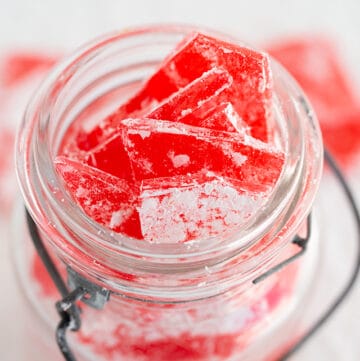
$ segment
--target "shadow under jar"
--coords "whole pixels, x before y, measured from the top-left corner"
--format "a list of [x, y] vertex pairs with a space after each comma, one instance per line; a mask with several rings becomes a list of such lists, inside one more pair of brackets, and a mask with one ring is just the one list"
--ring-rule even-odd
[[[57, 66], [34, 96], [27, 109], [17, 142], [17, 172], [26, 206], [38, 227], [43, 242], [64, 279], [74, 274], [110, 291], [110, 297], [102, 309], [96, 309], [80, 301], [82, 326], [78, 332], [71, 334], [71, 346], [79, 360], [113, 361], [118, 360], [145, 361], [274, 360], [301, 335], [301, 308], [296, 307], [308, 296], [314, 276], [313, 267], [316, 262], [317, 241], [316, 224], [311, 235], [311, 246], [304, 256], [256, 284], [252, 281], [299, 250], [291, 242], [305, 227], [320, 180], [322, 168], [322, 142], [317, 122], [306, 99], [293, 80], [281, 66], [271, 60], [274, 85], [273, 108], [280, 145], [286, 156], [283, 172], [271, 196], [249, 221], [238, 231], [216, 239], [202, 239], [190, 244], [156, 244], [132, 239], [106, 229], [86, 216], [68, 194], [54, 167], [54, 160], [70, 126], [78, 123], [91, 129], [95, 123], [112, 112], [135, 91], [182, 38], [193, 28], [161, 26], [136, 29], [112, 34], [88, 44]], [[53, 305], [61, 298], [31, 244], [24, 213], [21, 208], [22, 224], [16, 227], [16, 265], [22, 287], [32, 308], [28, 311], [43, 319], [43, 333], [53, 339], [58, 319]]]

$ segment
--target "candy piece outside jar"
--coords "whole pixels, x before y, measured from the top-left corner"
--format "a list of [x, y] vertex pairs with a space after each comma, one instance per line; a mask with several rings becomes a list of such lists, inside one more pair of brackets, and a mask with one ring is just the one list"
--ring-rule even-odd
[[[66, 265], [92, 282], [112, 291], [110, 300], [101, 311], [82, 304], [82, 329], [72, 336], [72, 345], [80, 360], [224, 360], [252, 359], [266, 360], [275, 349], [294, 340], [302, 330], [291, 328], [294, 312], [306, 288], [311, 284], [310, 258], [315, 256], [308, 255], [254, 286], [252, 280], [297, 250], [290, 244], [294, 236], [299, 233], [310, 210], [319, 183], [322, 166], [322, 143], [317, 123], [304, 96], [283, 68], [273, 62], [274, 91], [273, 108], [280, 137], [278, 141], [286, 153], [286, 164], [282, 175], [271, 198], [238, 233], [190, 244], [161, 245], [142, 243], [107, 230], [84, 215], [67, 194], [53, 166], [53, 160], [70, 125], [85, 122], [91, 127], [97, 120], [105, 117], [139, 87], [141, 81], [150, 75], [156, 66], [191, 29], [184, 27], [159, 26], [132, 30], [112, 34], [87, 45], [56, 67], [33, 98], [27, 109], [18, 139], [17, 150], [17, 171], [26, 205], [38, 226], [45, 244], [66, 279]], [[61, 297], [49, 284], [49, 280], [30, 244], [24, 222], [21, 242], [28, 253], [17, 258], [17, 266], [25, 293], [46, 321], [49, 332], [54, 332], [58, 320], [53, 311], [54, 303]], [[292, 333], [283, 333], [290, 328]]]

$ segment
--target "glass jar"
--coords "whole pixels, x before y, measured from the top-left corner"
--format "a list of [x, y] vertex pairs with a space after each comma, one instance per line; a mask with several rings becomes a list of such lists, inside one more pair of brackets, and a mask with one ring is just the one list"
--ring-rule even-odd
[[[73, 201], [55, 170], [53, 161], [64, 138], [80, 124], [90, 127], [113, 111], [140, 86], [141, 82], [152, 73], [158, 64], [191, 29], [187, 27], [159, 26], [114, 33], [88, 44], [57, 66], [34, 96], [27, 109], [17, 142], [17, 172], [26, 206], [38, 227], [42, 240], [64, 279], [74, 274], [109, 291], [111, 297], [100, 310], [81, 303], [82, 329], [72, 335], [72, 346], [79, 360], [113, 361], [118, 360], [146, 361], [189, 360], [273, 360], [281, 350], [291, 345], [302, 332], [298, 322], [301, 310], [297, 308], [311, 286], [317, 239], [316, 231], [312, 232], [311, 248], [305, 256], [256, 284], [254, 280], [298, 250], [291, 242], [297, 234], [303, 232], [319, 184], [322, 168], [322, 145], [318, 124], [304, 95], [284, 69], [272, 60], [274, 87], [273, 111], [279, 136], [277, 141], [286, 153], [285, 167], [272, 195], [242, 229], [220, 238], [181, 244], [153, 244], [128, 238], [108, 230], [87, 217]], [[16, 265], [23, 290], [33, 307], [32, 311], [43, 319], [44, 336], [53, 333], [59, 320], [54, 310], [54, 303], [61, 298], [32, 246], [22, 209], [24, 223], [16, 228]]]

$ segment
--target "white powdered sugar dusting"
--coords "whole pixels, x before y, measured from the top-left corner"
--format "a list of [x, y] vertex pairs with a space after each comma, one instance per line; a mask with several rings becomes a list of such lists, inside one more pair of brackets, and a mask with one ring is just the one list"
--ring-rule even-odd
[[149, 173], [150, 172], [152, 172], [153, 165], [148, 159], [144, 158], [138, 158], [134, 157], [135, 160], [136, 158], [136, 162], [139, 167], [140, 168], [144, 170]]
[[237, 166], [241, 166], [243, 164], [247, 161], [247, 156], [246, 156], [242, 154], [237, 152], [233, 152], [232, 154], [232, 158], [236, 164]]
[[130, 134], [136, 134], [140, 135], [141, 138], [144, 139], [150, 136], [151, 135], [151, 131], [147, 130], [143, 130], [141, 129], [142, 130], [136, 129], [137, 130], [129, 129], [128, 132]]
[[225, 108], [224, 111], [228, 120], [239, 133], [244, 134], [248, 132], [249, 132], [249, 127], [246, 123], [239, 115], [235, 110], [232, 104], [233, 103], [228, 103]]
[[206, 182], [185, 187], [164, 187], [163, 192], [158, 189], [145, 189], [141, 196], [142, 202], [139, 211], [142, 233], [145, 239], [150, 242], [161, 243], [174, 243], [204, 239], [215, 236], [220, 236], [231, 229], [238, 228], [253, 215], [265, 198], [263, 194], [258, 195], [247, 193], [236, 189], [228, 182], [218, 177]]
[[180, 114], [182, 118], [183, 117], [184, 117], [192, 113], [193, 110], [190, 108], [186, 109], [183, 109]]
[[109, 227], [112, 229], [122, 224], [122, 223], [124, 219], [124, 213], [121, 211], [117, 211], [112, 213], [110, 222]]
[[79, 186], [76, 191], [75, 194], [76, 197], [79, 198], [83, 198], [87, 197], [89, 190], [85, 188], [80, 185]]
[[172, 151], [168, 153], [168, 156], [171, 160], [175, 168], [179, 168], [179, 167], [188, 165], [190, 161], [190, 157], [189, 156], [185, 154], [181, 154], [175, 155], [173, 151]]

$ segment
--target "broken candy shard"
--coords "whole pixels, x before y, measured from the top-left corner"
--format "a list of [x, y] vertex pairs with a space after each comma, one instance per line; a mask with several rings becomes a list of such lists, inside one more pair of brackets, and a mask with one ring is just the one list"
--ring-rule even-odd
[[[174, 53], [169, 55], [160, 65], [158, 69], [135, 95], [90, 132], [86, 132], [92, 140], [92, 144], [86, 143], [89, 148], [95, 146], [112, 133], [121, 120], [130, 117], [134, 118], [142, 116], [153, 106], [163, 101], [172, 94], [183, 88], [206, 72], [214, 68], [221, 68], [227, 71], [233, 78], [233, 84], [220, 96], [219, 103], [228, 101], [232, 103], [236, 112], [248, 124], [252, 136], [266, 142], [272, 138], [273, 128], [271, 121], [272, 81], [268, 57], [264, 54], [235, 44], [228, 43], [200, 33], [193, 33], [186, 37], [176, 49]], [[83, 143], [78, 143], [80, 150]], [[84, 138], [83, 134], [80, 138]]]
[[325, 143], [336, 157], [343, 165], [350, 165], [357, 156], [360, 146], [360, 105], [355, 88], [347, 71], [346, 65], [341, 61], [339, 52], [330, 40], [320, 37], [290, 39], [274, 45], [269, 48], [269, 52], [282, 63], [301, 85], [313, 106], [319, 119]]
[[322, 129], [322, 133], [327, 147], [341, 164], [348, 166], [353, 165], [358, 156], [360, 148], [360, 107], [350, 109], [346, 112], [345, 108], [342, 113], [334, 113], [333, 118], [324, 123]]
[[25, 80], [25, 78], [36, 72], [40, 72], [44, 73], [54, 65], [57, 59], [53, 57], [43, 54], [30, 53], [24, 52], [14, 52], [5, 58], [4, 64], [2, 64], [0, 74], [1, 72], [0, 79], [4, 84], [6, 86], [15, 86]]
[[[228, 73], [219, 69], [213, 69], [171, 97], [162, 105], [148, 115], [157, 119], [164, 119], [175, 121], [179, 118], [184, 119], [181, 114], [186, 113], [184, 123], [209, 127], [207, 128], [229, 131], [236, 131], [235, 127], [242, 131], [246, 130], [246, 126], [237, 115], [230, 103], [222, 104], [218, 105], [212, 101], [216, 94], [222, 91], [231, 84], [231, 78]], [[114, 135], [86, 153], [84, 161], [89, 165], [121, 178], [132, 181], [133, 177], [130, 163], [128, 155], [124, 147], [122, 137]], [[191, 108], [195, 108], [194, 112]]]
[[178, 121], [185, 124], [193, 125], [205, 128], [222, 131], [233, 132], [245, 133], [249, 134], [249, 128], [245, 122], [238, 115], [230, 102], [221, 103], [214, 106], [213, 102], [207, 102], [201, 106], [197, 109], [181, 118]]
[[269, 53], [286, 67], [299, 83], [313, 104], [318, 115], [321, 121], [327, 122], [329, 118], [333, 119], [333, 115], [335, 111], [347, 112], [348, 108], [353, 108], [357, 103], [357, 99], [353, 88], [336, 51], [335, 48], [331, 42], [321, 38], [306, 38], [304, 39], [295, 39], [280, 43], [269, 48]]
[[264, 141], [268, 141], [272, 132], [271, 125], [266, 123], [270, 121], [272, 90], [272, 81], [268, 58], [265, 54], [234, 44], [228, 43], [200, 33], [196, 33], [188, 36], [187, 40], [182, 43], [174, 54], [168, 57], [160, 66], [158, 72], [154, 74], [137, 95], [121, 108], [118, 114], [119, 118], [141, 108], [143, 103], [149, 104], [163, 99], [158, 93], [152, 93], [153, 89], [165, 87], [167, 96], [190, 83], [207, 71], [215, 67], [220, 67], [227, 71], [233, 78], [232, 86], [221, 96], [221, 101], [230, 101], [239, 115], [250, 127], [251, 135]]
[[205, 72], [213, 68], [212, 63], [197, 50], [192, 52], [193, 43], [199, 34], [192, 33], [183, 39], [176, 47], [173, 52], [168, 55], [161, 63], [155, 72], [145, 83], [135, 96], [134, 96], [121, 106], [115, 114], [114, 120], [136, 115], [143, 110], [154, 104], [158, 104], [174, 93], [199, 77]]
[[136, 199], [131, 188], [126, 181], [110, 175], [99, 170], [61, 156], [55, 159], [55, 164], [57, 172], [61, 175], [65, 182], [67, 189], [77, 203], [89, 217], [104, 226], [116, 232], [119, 232], [138, 239], [142, 238], [139, 218], [136, 209]]
[[252, 216], [259, 207], [264, 199], [264, 195], [260, 193], [255, 194], [236, 189], [223, 178], [208, 174], [200, 173], [186, 176], [178, 176], [170, 178], [162, 178], [143, 180], [138, 209], [140, 217], [142, 233], [146, 241], [157, 243], [181, 243], [194, 240], [207, 239], [211, 237], [224, 237], [231, 232], [240, 227]]
[[284, 154], [273, 150], [270, 146], [244, 134], [221, 132], [179, 123], [149, 119], [129, 119], [122, 121], [119, 130], [123, 139], [123, 144], [128, 152], [135, 179], [140, 181], [148, 178], [167, 177], [191, 174], [210, 171], [233, 180], [245, 190], [254, 191], [265, 191], [274, 186], [280, 175], [284, 162]]
[[[225, 71], [219, 68], [215, 68], [210, 70], [171, 96], [149, 113], [145, 114], [145, 117], [155, 119], [162, 119], [170, 121], [181, 122], [192, 125], [200, 126], [201, 119], [198, 120], [196, 117], [192, 117], [192, 114], [201, 108], [208, 108], [216, 106], [218, 103], [218, 97], [223, 91], [231, 86], [232, 82], [232, 77]], [[227, 120], [221, 127], [219, 130], [235, 130], [231, 123]], [[212, 128], [210, 123], [210, 128]]]
[[148, 104], [160, 101], [191, 82], [207, 71], [215, 67], [220, 67], [227, 71], [233, 78], [233, 83], [227, 92], [226, 99], [221, 99], [232, 102], [237, 113], [251, 128], [251, 135], [266, 142], [269, 138], [269, 126], [267, 122], [270, 114], [272, 81], [268, 58], [265, 54], [234, 44], [229, 43], [200, 33], [192, 33], [175, 49], [175, 53], [166, 58], [157, 71], [147, 82], [137, 95], [120, 108], [118, 114], [120, 118], [142, 108], [144, 103]]
[[131, 166], [129, 157], [127, 151], [125, 150], [122, 137], [115, 135], [85, 154], [84, 161], [87, 164], [119, 178], [124, 179], [131, 183], [134, 179]]

